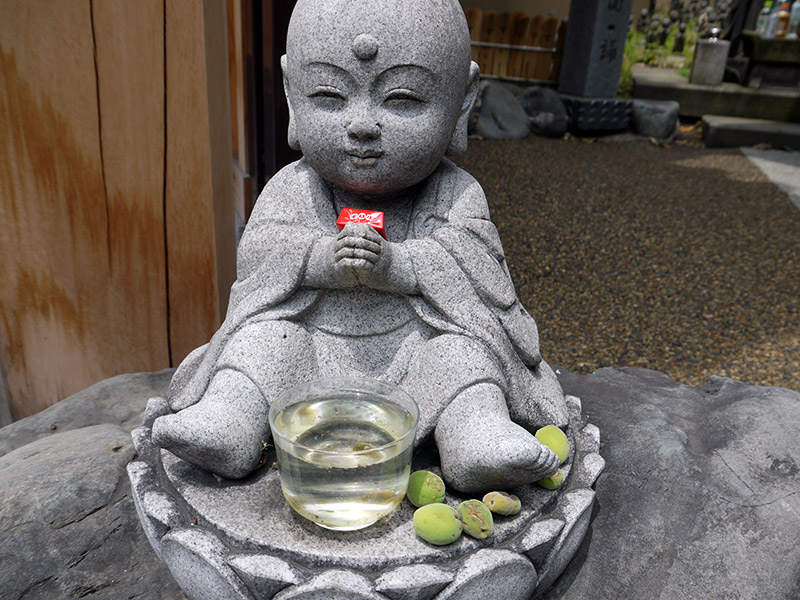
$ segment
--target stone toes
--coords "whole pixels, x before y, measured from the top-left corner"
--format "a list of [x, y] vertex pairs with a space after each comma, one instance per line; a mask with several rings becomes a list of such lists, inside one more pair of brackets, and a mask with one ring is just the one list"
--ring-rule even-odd
[[189, 409], [185, 412], [160, 417], [154, 422], [152, 430], [152, 439], [159, 446], [169, 451], [184, 460], [228, 479], [239, 479], [249, 474], [257, 465], [261, 457], [263, 432], [253, 425], [238, 417], [235, 411], [230, 411], [225, 420], [221, 414], [212, 419], [202, 419]]
[[546, 447], [542, 447], [544, 451], [537, 462], [537, 466], [533, 470], [536, 475], [536, 480], [551, 476], [557, 472], [560, 462], [558, 456], [550, 449]]
[[154, 443], [160, 447], [169, 449], [177, 445], [184, 441], [187, 433], [181, 419], [179, 419], [177, 414], [160, 416], [155, 420], [152, 426], [152, 439]]

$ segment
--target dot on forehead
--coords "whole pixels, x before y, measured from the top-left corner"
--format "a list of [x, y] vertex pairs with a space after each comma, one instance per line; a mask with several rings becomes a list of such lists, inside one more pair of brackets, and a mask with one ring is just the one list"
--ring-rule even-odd
[[371, 35], [367, 34], [360, 34], [354, 39], [352, 49], [357, 58], [363, 61], [372, 60], [377, 55], [379, 47], [379, 43], [377, 39]]

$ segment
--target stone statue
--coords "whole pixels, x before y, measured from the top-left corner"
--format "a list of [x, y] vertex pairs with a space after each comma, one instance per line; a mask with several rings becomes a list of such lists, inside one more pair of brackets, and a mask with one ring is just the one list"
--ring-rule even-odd
[[[288, 387], [319, 376], [351, 375], [387, 380], [402, 386], [420, 405], [417, 445], [435, 438], [445, 479], [458, 490], [469, 492], [518, 486], [554, 474], [559, 459], [530, 433], [544, 424], [567, 425], [568, 415], [561, 387], [540, 354], [536, 324], [518, 301], [481, 185], [444, 157], [466, 151], [467, 122], [478, 88], [479, 68], [470, 58], [470, 38], [465, 17], [458, 0], [372, 0], [367, 11], [364, 0], [299, 0], [292, 17], [282, 67], [290, 110], [289, 143], [305, 156], [277, 173], [264, 188], [242, 238], [227, 317], [210, 342], [191, 353], [178, 368], [167, 396], [172, 413], [156, 419], [152, 439], [178, 456], [226, 478], [242, 478], [257, 468], [269, 436], [269, 404]], [[385, 238], [369, 225], [349, 223], [339, 233], [335, 220], [343, 207], [385, 212]]]

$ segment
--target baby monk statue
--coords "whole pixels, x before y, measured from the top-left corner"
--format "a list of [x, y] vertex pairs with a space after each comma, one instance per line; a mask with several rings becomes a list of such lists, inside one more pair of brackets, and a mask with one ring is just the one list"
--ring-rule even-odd
[[[359, 376], [397, 383], [418, 402], [420, 414], [416, 445], [434, 437], [447, 483], [464, 492], [512, 488], [556, 473], [559, 458], [531, 434], [545, 424], [566, 425], [568, 420], [563, 391], [549, 366], [541, 359], [536, 324], [517, 299], [496, 227], [491, 223], [486, 197], [477, 181], [444, 157], [466, 151], [468, 117], [478, 89], [479, 68], [472, 60], [467, 22], [458, 0], [299, 0], [292, 16], [282, 66], [290, 110], [289, 143], [304, 155], [271, 178], [256, 204], [238, 249], [237, 280], [232, 288], [227, 318], [208, 344], [190, 353], [174, 375], [167, 398], [173, 413], [155, 420], [152, 439], [178, 456], [226, 478], [243, 478], [256, 468], [269, 437], [268, 408], [281, 392], [299, 383], [324, 376]], [[339, 232], [336, 219], [344, 208], [384, 212], [385, 238], [367, 223], [348, 223]]]

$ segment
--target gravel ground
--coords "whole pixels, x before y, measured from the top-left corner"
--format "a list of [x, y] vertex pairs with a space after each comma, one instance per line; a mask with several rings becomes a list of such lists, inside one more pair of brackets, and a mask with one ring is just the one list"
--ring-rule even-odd
[[558, 140], [532, 137], [519, 141], [471, 140], [468, 153], [456, 161], [476, 177], [485, 190], [521, 301], [538, 322], [544, 359], [582, 374], [603, 367], [640, 366], [664, 372], [680, 383], [703, 386], [711, 375], [722, 375], [752, 384], [779, 386], [800, 390], [800, 211], [737, 149], [705, 149], [695, 144], [662, 148], [646, 142], [610, 142], [572, 138]]

